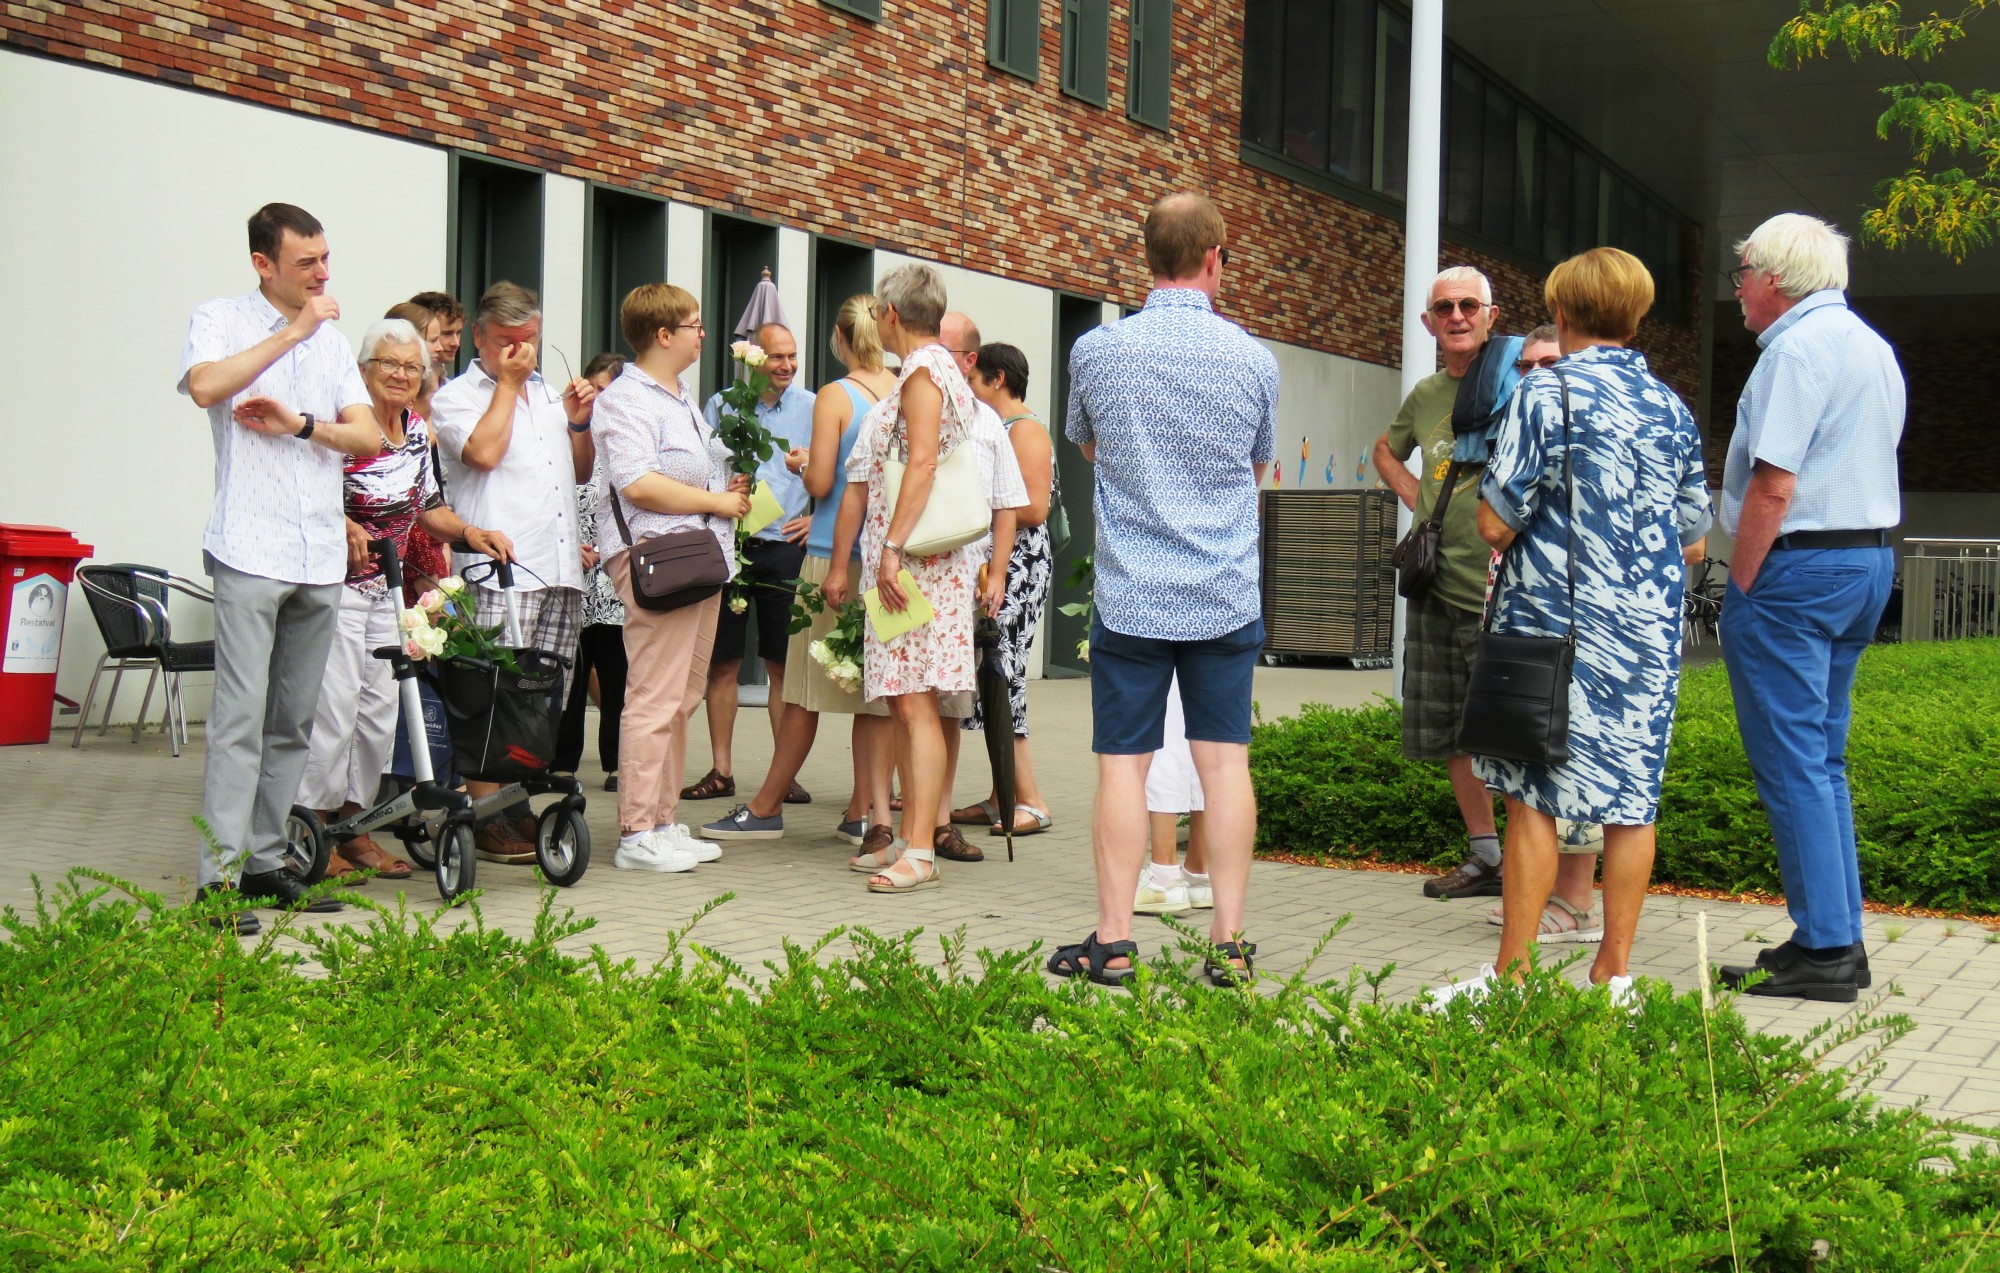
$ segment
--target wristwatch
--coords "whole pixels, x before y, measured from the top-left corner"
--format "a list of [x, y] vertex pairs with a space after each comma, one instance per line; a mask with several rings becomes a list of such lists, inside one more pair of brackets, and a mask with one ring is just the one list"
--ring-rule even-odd
[[295, 436], [302, 440], [310, 438], [316, 426], [315, 417], [309, 412], [303, 414], [304, 425]]
[[883, 549], [894, 552], [900, 557], [906, 555], [902, 545], [892, 542], [885, 541]]

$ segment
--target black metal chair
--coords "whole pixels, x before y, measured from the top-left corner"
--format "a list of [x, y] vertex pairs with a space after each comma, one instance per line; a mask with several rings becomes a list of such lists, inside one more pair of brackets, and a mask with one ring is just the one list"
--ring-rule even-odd
[[83, 565], [76, 572], [107, 650], [99, 659], [84, 697], [71, 744], [76, 748], [88, 723], [98, 683], [108, 664], [115, 661], [114, 674], [97, 733], [105, 734], [125, 670], [150, 668], [149, 679], [133, 729], [134, 742], [139, 740], [155, 684], [165, 675], [163, 727], [169, 738], [172, 754], [178, 756], [188, 737], [181, 678], [186, 672], [215, 670], [213, 641], [179, 642], [173, 640], [167, 601], [173, 591], [213, 605], [213, 597], [205, 588], [162, 568], [125, 563]]

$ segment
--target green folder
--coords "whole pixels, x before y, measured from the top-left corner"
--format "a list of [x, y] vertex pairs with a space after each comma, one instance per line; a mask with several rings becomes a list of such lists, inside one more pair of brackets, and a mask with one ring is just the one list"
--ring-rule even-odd
[[897, 582], [907, 598], [906, 607], [898, 613], [884, 609], [877, 587], [868, 590], [862, 595], [865, 609], [878, 641], [883, 644], [891, 643], [904, 634], [929, 622], [934, 616], [934, 609], [918, 588], [909, 570], [903, 569], [898, 571]]
[[742, 532], [745, 536], [753, 536], [783, 517], [783, 508], [766, 482], [759, 481], [751, 491], [749, 511], [740, 523]]

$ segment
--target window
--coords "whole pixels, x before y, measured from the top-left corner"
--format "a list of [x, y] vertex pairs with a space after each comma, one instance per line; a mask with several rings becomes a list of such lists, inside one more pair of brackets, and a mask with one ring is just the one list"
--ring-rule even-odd
[[[510, 281], [540, 293], [543, 253], [543, 212], [542, 173], [510, 163], [454, 152], [451, 167], [449, 243], [452, 294], [470, 309], [493, 282]], [[461, 345], [461, 367], [473, 357], [470, 339]]]
[[1037, 81], [1039, 76], [1040, 0], [988, 0], [987, 49], [988, 61], [992, 66], [1031, 81]]
[[[1659, 297], [1655, 313], [1679, 320], [1685, 310], [1685, 219], [1597, 157], [1516, 91], [1450, 50], [1445, 73], [1442, 213], [1445, 223], [1498, 249], [1540, 263], [1551, 263], [1595, 245], [1609, 244], [1635, 253], [1654, 274]], [[1246, 159], [1270, 156], [1272, 169], [1302, 178], [1323, 174], [1332, 184], [1401, 199], [1407, 188], [1408, 71], [1409, 20], [1383, 0], [1246, 0], [1242, 135]]]
[[666, 274], [666, 203], [658, 199], [593, 185], [590, 190], [590, 208], [584, 288], [583, 349], [576, 352], [583, 362], [602, 352], [627, 353], [618, 319], [624, 298], [636, 287], [663, 279]]
[[1169, 128], [1171, 74], [1172, 0], [1132, 0], [1128, 54], [1127, 115], [1134, 120], [1162, 130]]
[[881, 0], [823, 0], [827, 5], [847, 12], [870, 21], [879, 22], [881, 18]]
[[707, 327], [700, 388], [704, 397], [728, 383], [735, 371], [730, 348], [736, 338], [735, 328], [750, 304], [754, 291], [767, 270], [775, 269], [778, 257], [777, 227], [750, 220], [721, 214], [709, 214], [705, 288], [701, 301], [702, 320]]
[[875, 265], [873, 250], [816, 235], [812, 242], [811, 294], [808, 308], [811, 324], [809, 332], [798, 337], [802, 358], [801, 383], [818, 384], [843, 374], [838, 364], [832, 360], [831, 343], [839, 308], [853, 295], [873, 292]]
[[1063, 0], [1061, 51], [1061, 88], [1064, 93], [1100, 106], [1108, 105], [1109, 0]]

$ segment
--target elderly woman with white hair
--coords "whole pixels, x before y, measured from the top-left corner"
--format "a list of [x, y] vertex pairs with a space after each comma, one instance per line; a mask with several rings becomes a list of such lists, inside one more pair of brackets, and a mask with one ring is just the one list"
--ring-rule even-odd
[[[884, 641], [871, 619], [864, 632], [863, 692], [869, 702], [886, 699], [903, 733], [903, 835], [852, 860], [852, 869], [867, 874], [870, 893], [900, 894], [939, 886], [932, 832], [943, 823], [945, 746], [938, 693], [975, 690], [973, 619], [979, 557], [970, 546], [922, 557], [907, 554], [903, 547], [925, 510], [941, 465], [971, 437], [975, 406], [973, 392], [939, 334], [948, 303], [941, 275], [930, 266], [912, 262], [881, 278], [873, 311], [884, 349], [901, 358], [897, 384], [868, 413], [846, 468], [848, 483], [837, 520], [832, 558], [823, 589], [828, 600], [838, 605], [848, 594], [848, 557], [858, 529], [862, 542], [860, 588], [878, 588], [884, 612], [902, 613], [913, 601], [897, 580], [905, 570], [934, 613], [927, 623]], [[891, 459], [906, 463], [901, 487], [892, 498], [885, 479]]]
[[[398, 697], [388, 664], [371, 656], [375, 648], [399, 643], [398, 616], [402, 598], [388, 590], [377, 561], [367, 552], [370, 541], [388, 539], [402, 556], [416, 525], [443, 543], [460, 542], [491, 556], [509, 556], [513, 547], [505, 535], [468, 525], [443, 503], [430, 464], [428, 422], [414, 409], [432, 357], [421, 333], [406, 319], [383, 319], [370, 326], [359, 346], [358, 361], [384, 441], [378, 455], [348, 459], [344, 469], [344, 501], [349, 549], [349, 570], [340, 600], [333, 643], [313, 725], [308, 765], [300, 787], [300, 801], [330, 819], [348, 815], [372, 804], [389, 758], [398, 717]], [[330, 859], [329, 876], [367, 868], [390, 880], [408, 877], [411, 868], [364, 835], [339, 844]]]

